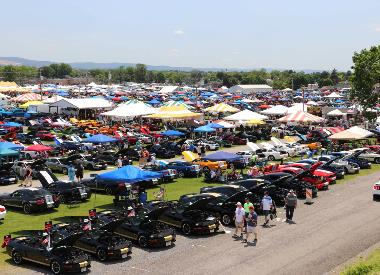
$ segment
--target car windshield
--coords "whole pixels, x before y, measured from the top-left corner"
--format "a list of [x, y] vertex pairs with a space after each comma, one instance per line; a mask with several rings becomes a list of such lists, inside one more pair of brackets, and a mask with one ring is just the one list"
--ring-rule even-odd
[[36, 190], [28, 190], [30, 194], [32, 194], [34, 196], [42, 196], [49, 195], [51, 194], [47, 191], [43, 189], [40, 189]]

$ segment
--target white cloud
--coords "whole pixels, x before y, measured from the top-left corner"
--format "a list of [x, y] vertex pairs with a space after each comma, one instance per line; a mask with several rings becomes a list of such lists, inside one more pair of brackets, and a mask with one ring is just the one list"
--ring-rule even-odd
[[378, 26], [374, 28], [375, 33], [376, 32], [380, 32], [380, 26]]
[[169, 54], [172, 56], [179, 56], [179, 51], [180, 53], [179, 49], [173, 48], [171, 49], [169, 49]]
[[173, 33], [175, 35], [180, 36], [184, 34], [184, 31], [179, 29], [180, 30], [174, 30]]

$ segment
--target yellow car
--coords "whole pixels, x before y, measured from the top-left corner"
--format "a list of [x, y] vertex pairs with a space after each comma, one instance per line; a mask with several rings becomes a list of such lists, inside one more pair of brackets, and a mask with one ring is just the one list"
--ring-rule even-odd
[[193, 163], [199, 165], [203, 172], [204, 171], [217, 170], [218, 168], [222, 170], [226, 170], [227, 168], [227, 162], [225, 161], [217, 161], [205, 160], [201, 158], [196, 154], [192, 152], [188, 151], [181, 152], [185, 159], [185, 160]]

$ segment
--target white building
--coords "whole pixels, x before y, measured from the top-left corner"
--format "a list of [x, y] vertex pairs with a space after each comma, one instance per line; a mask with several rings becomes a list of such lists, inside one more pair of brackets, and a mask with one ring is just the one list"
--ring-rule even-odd
[[260, 92], [269, 92], [273, 91], [273, 88], [271, 86], [264, 84], [251, 84], [249, 85], [236, 85], [229, 88], [229, 92], [233, 93], [250, 94], [254, 94]]

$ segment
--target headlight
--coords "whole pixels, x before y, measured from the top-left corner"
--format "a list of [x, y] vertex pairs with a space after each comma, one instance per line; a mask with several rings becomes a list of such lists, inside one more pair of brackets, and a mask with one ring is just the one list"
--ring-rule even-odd
[[149, 238], [151, 239], [155, 238], [155, 235], [150, 235]]
[[200, 223], [196, 223], [195, 226], [200, 226]]

